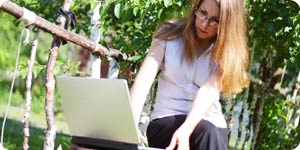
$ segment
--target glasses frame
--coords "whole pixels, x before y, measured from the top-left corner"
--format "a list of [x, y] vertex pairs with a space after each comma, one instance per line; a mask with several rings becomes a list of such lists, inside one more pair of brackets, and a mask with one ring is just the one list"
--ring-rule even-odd
[[202, 13], [200, 9], [196, 8], [194, 12], [195, 17], [199, 19], [204, 22], [207, 21], [208, 21], [208, 24], [207, 25], [211, 27], [217, 28], [219, 25], [219, 21], [215, 20], [217, 19], [211, 18], [210, 18], [206, 15]]

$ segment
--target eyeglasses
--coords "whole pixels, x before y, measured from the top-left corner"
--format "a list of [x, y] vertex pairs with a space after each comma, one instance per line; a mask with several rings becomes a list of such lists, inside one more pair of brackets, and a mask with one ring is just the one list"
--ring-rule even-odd
[[200, 10], [195, 10], [195, 13], [194, 13], [197, 18], [204, 22], [205, 21], [207, 20], [208, 21], [208, 25], [212, 27], [216, 27], [214, 28], [218, 27], [219, 23], [219, 19], [213, 18], [208, 18], [203, 11], [199, 9]]

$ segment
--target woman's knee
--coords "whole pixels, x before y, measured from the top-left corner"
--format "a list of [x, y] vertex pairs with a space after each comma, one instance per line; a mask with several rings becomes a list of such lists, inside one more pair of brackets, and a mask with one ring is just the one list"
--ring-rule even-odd
[[210, 135], [216, 134], [218, 132], [218, 128], [213, 124], [208, 121], [204, 120], [201, 120], [197, 125], [194, 130], [193, 134], [197, 135], [201, 134]]
[[152, 147], [164, 148], [168, 146], [169, 145], [174, 132], [176, 131], [179, 126], [183, 123], [186, 117], [185, 115], [179, 115], [177, 116], [171, 116], [153, 120], [150, 123], [147, 129], [147, 136], [149, 144]]
[[192, 149], [196, 149], [221, 150], [226, 150], [227, 148], [228, 143], [227, 136], [227, 129], [218, 128], [214, 125], [208, 121], [204, 120], [201, 120], [195, 128], [191, 136], [190, 143], [192, 144], [190, 145]]

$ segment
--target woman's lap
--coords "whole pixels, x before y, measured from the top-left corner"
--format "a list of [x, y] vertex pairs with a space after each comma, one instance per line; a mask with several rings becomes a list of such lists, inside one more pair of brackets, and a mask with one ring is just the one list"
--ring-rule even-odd
[[[227, 129], [223, 128], [218, 128], [208, 121], [204, 120], [201, 120], [195, 128], [190, 138], [190, 146], [191, 150], [195, 149], [195, 150], [199, 149], [212, 150], [226, 150], [228, 142], [227, 137]], [[170, 143], [173, 134], [181, 125], [185, 120], [186, 116], [187, 115], [179, 115], [175, 116], [171, 116], [152, 120], [149, 125], [147, 129], [147, 136], [149, 144], [152, 147], [163, 148], [167, 147]]]

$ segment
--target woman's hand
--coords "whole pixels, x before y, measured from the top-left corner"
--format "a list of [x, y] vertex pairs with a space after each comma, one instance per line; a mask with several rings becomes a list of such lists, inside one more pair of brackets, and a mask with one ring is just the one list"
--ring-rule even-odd
[[173, 135], [171, 141], [169, 145], [166, 149], [169, 150], [173, 150], [177, 145], [177, 150], [188, 150], [190, 149], [189, 144], [189, 139], [192, 132], [192, 129], [188, 127], [187, 128], [184, 124], [180, 126]]
[[147, 143], [147, 139], [142, 133], [139, 129], [138, 132], [138, 136], [140, 140], [141, 143], [143, 144]]

